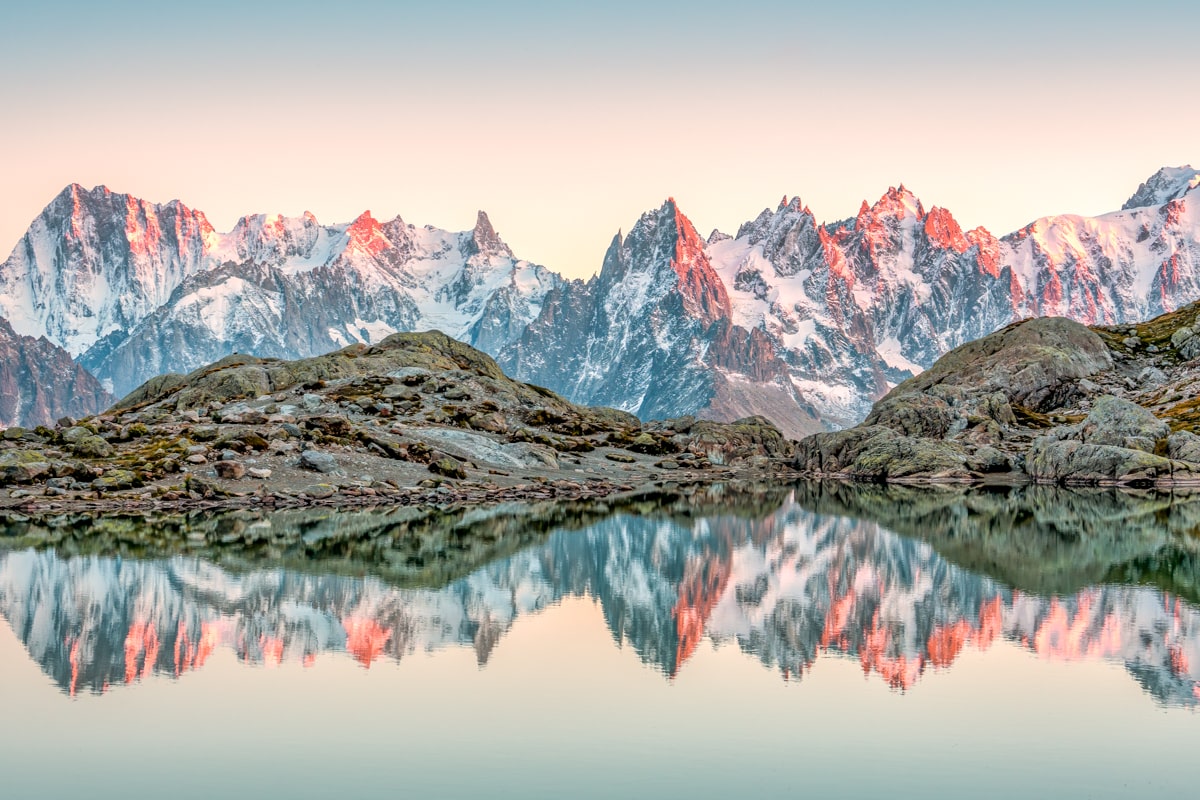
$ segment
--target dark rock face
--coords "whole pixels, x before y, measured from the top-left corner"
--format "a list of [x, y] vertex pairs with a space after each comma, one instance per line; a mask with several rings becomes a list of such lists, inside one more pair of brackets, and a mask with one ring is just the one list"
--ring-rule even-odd
[[64, 416], [83, 416], [97, 412], [111, 403], [112, 398], [88, 372], [74, 361], [66, 351], [46, 340], [16, 335], [8, 323], [0, 318], [0, 424], [7, 426], [19, 425], [29, 427], [54, 424], [54, 420]]
[[618, 407], [647, 420], [693, 414], [730, 419], [763, 413], [792, 434], [823, 428], [812, 408], [788, 381], [787, 367], [774, 345], [759, 332], [732, 325], [729, 292], [712, 266], [702, 239], [671, 200], [658, 210], [642, 216], [626, 237], [614, 237], [599, 275], [586, 282], [570, 281], [548, 294], [540, 314], [514, 343], [500, 352], [498, 362], [520, 379], [547, 386], [581, 403]]
[[1006, 473], [1039, 481], [1109, 484], [1200, 481], [1200, 468], [1194, 388], [1200, 377], [1200, 369], [1184, 350], [1192, 337], [1178, 335], [1196, 323], [1200, 303], [1138, 326], [1090, 329], [1066, 319], [1046, 318], [1019, 323], [950, 352], [923, 374], [901, 384], [876, 404], [862, 425], [846, 431], [813, 436], [800, 443], [798, 466], [806, 472], [879, 480], [978, 479], [990, 473]]

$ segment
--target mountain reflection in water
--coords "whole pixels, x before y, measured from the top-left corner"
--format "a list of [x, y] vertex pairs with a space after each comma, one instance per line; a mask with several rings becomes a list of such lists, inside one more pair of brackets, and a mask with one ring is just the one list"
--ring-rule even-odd
[[[30, 654], [66, 693], [99, 692], [155, 674], [176, 677], [200, 668], [218, 648], [231, 648], [242, 662], [271, 666], [293, 659], [307, 664], [329, 652], [346, 652], [362, 665], [448, 647], [470, 646], [484, 665], [518, 616], [536, 613], [568, 597], [591, 597], [600, 604], [612, 638], [671, 679], [705, 641], [733, 644], [787, 680], [802, 680], [819, 657], [855, 658], [865, 674], [907, 690], [934, 670], [950, 668], [962, 652], [1006, 639], [1046, 659], [1105, 659], [1120, 663], [1151, 697], [1166, 705], [1200, 706], [1200, 609], [1195, 602], [1197, 541], [1190, 521], [1200, 508], [1179, 499], [1029, 488], [990, 493], [804, 485], [776, 496], [761, 513], [616, 512], [575, 529], [560, 527], [438, 585], [407, 587], [381, 577], [254, 565], [242, 570], [185, 554], [146, 559], [89, 554], [65, 556], [52, 549], [0, 550], [0, 611]], [[355, 527], [355, 514], [327, 518], [327, 523]]]

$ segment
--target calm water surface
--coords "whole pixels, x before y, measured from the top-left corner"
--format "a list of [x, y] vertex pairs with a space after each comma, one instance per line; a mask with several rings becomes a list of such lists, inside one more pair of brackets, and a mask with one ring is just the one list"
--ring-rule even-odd
[[[1200, 792], [1200, 525], [1200, 505], [1185, 499], [1027, 489], [988, 494], [802, 487], [735, 502], [585, 515], [531, 533], [518, 522], [475, 518], [417, 532], [397, 514], [250, 519], [197, 530], [153, 534], [176, 544], [158, 545], [134, 523], [90, 537], [82, 522], [66, 531], [17, 525], [0, 532], [0, 767], [4, 797], [719, 797], [757, 795], [868, 797], [1125, 797]], [[368, 558], [347, 540], [374, 541]], [[424, 552], [398, 546], [420, 535]]]

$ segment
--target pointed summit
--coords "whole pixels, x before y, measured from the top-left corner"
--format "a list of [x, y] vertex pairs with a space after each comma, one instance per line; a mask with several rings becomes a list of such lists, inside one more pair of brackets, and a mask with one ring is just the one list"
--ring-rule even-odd
[[1122, 206], [1122, 210], [1144, 207], [1160, 206], [1172, 200], [1179, 199], [1192, 190], [1200, 186], [1200, 170], [1193, 169], [1189, 164], [1178, 167], [1166, 167], [1162, 168], [1140, 185], [1132, 197]]
[[472, 254], [479, 254], [489, 256], [499, 256], [512, 258], [512, 253], [510, 249], [501, 239], [493, 227], [487, 214], [482, 209], [477, 212], [477, 220], [471, 234], [471, 238], [468, 248]]

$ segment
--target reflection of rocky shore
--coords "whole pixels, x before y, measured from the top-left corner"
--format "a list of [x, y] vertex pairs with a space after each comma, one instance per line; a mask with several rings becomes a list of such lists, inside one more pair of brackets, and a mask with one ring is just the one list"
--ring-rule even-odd
[[[961, 651], [1006, 639], [1050, 659], [1104, 658], [1121, 662], [1146, 690], [1164, 704], [1200, 704], [1200, 610], [1194, 604], [1143, 585], [1077, 586], [1064, 596], [1048, 596], [1027, 586], [1017, 589], [947, 561], [935, 549], [957, 537], [934, 523], [942, 514], [995, 559], [1000, 570], [1022, 577], [1021, 554], [1055, 553], [1084, 562], [1079, 572], [1061, 571], [1066, 580], [1133, 572], [1174, 546], [1163, 532], [1156, 548], [1147, 533], [1139, 547], [1109, 549], [1100, 520], [1127, 501], [1106, 495], [959, 497], [959, 512], [925, 492], [906, 496], [901, 524], [924, 525], [932, 544], [897, 535], [873, 523], [823, 512], [856, 497], [859, 513], [884, 499], [866, 490], [858, 496], [810, 486], [757, 515], [619, 513], [532, 538], [467, 574], [409, 583], [407, 589], [383, 578], [352, 576], [354, 560], [347, 557], [342, 574], [281, 568], [232, 569], [189, 554], [146, 560], [28, 550], [0, 553], [0, 610], [42, 668], [67, 692], [96, 691], [152, 673], [175, 675], [200, 667], [216, 648], [231, 648], [245, 661], [265, 664], [317, 658], [329, 651], [348, 652], [362, 663], [451, 646], [470, 646], [485, 663], [517, 616], [538, 611], [568, 596], [591, 596], [600, 603], [613, 636], [668, 675], [678, 674], [704, 638], [732, 643], [789, 679], [801, 679], [818, 658], [841, 653], [895, 687], [910, 688], [928, 669], [950, 667]], [[997, 542], [1002, 516], [1033, 500], [1043, 505], [1025, 511], [1040, 521], [1016, 526], [1030, 550]], [[342, 531], [378, 529], [349, 514]], [[1056, 551], [1046, 536], [1060, 537], [1071, 549]], [[1170, 504], [1154, 513], [1173, 519]]]
[[989, 575], [1019, 589], [1037, 593], [1072, 593], [1099, 582], [1144, 583], [1177, 594], [1197, 604], [1200, 596], [1200, 494], [1174, 494], [1044, 486], [994, 487], [989, 490], [950, 486], [922, 488], [878, 484], [825, 482], [799, 484], [795, 490], [795, 501], [814, 512], [869, 520], [896, 532], [924, 539], [957, 565]]

